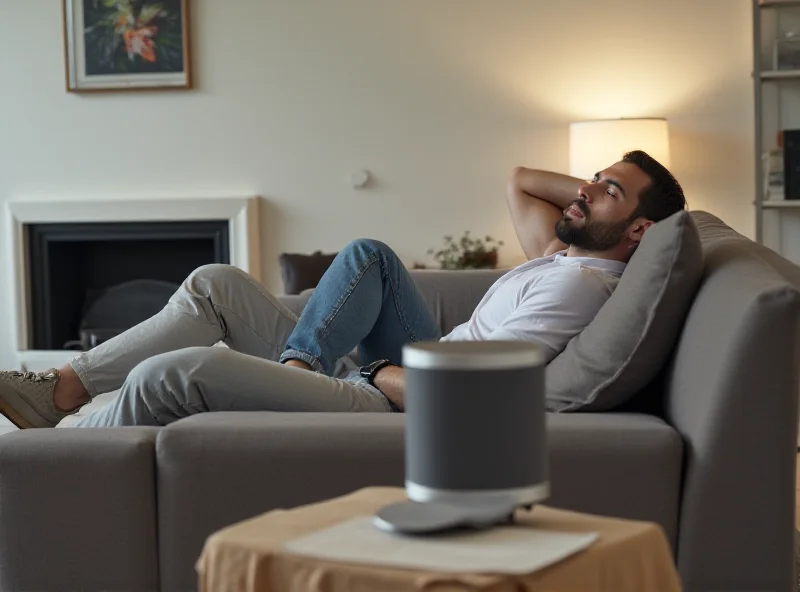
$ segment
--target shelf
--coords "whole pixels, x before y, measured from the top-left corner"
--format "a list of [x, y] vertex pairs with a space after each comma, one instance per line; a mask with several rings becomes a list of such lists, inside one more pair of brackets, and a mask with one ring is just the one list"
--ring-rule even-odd
[[785, 7], [800, 6], [800, 0], [759, 0], [759, 7], [764, 8], [778, 8]]
[[778, 200], [774, 201], [766, 201], [762, 202], [762, 207], [765, 209], [783, 209], [800, 208], [800, 200], [786, 200], [784, 201]]
[[763, 71], [759, 74], [762, 80], [775, 80], [796, 79], [800, 80], [800, 70], [775, 70], [771, 71]]

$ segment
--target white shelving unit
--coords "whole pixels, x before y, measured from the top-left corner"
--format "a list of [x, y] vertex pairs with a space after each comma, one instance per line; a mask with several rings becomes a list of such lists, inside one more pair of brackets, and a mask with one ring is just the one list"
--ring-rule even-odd
[[778, 200], [774, 201], [765, 201], [762, 206], [763, 209], [779, 209], [796, 208], [800, 208], [800, 200], [787, 200], [781, 201]]
[[793, 196], [787, 195], [787, 199], [767, 199], [764, 158], [765, 153], [779, 149], [779, 131], [790, 129], [800, 129], [800, 61], [795, 69], [779, 69], [775, 61], [775, 42], [792, 32], [800, 39], [800, 0], [753, 0], [753, 79], [755, 98], [755, 151], [756, 187], [755, 195], [756, 239], [791, 260], [800, 263], [800, 195]]
[[779, 7], [796, 6], [800, 6], [800, 0], [757, 0], [761, 7], [767, 8], [770, 7]]
[[776, 70], [767, 71], [761, 72], [760, 76], [761, 80], [783, 80], [800, 79], [800, 70], [786, 70], [780, 71]]

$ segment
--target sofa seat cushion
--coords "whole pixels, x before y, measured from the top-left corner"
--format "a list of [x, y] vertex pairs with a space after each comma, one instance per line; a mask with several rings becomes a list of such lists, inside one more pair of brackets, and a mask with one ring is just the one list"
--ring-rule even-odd
[[683, 442], [681, 436], [669, 425], [659, 418], [645, 414], [608, 412], [602, 413], [548, 414], [548, 445], [550, 449], [550, 461], [551, 499], [544, 503], [574, 510], [656, 522], [661, 525], [674, 549], [677, 538], [683, 458]]
[[[160, 431], [157, 445], [162, 589], [189, 589], [195, 582], [194, 564], [208, 535], [224, 526], [278, 508], [286, 508], [321, 501], [368, 486], [404, 486], [404, 414], [228, 412], [199, 414], [172, 424]], [[576, 510], [658, 522], [673, 544], [676, 534], [682, 451], [680, 436], [661, 420], [645, 415], [608, 413], [548, 415], [549, 460], [552, 495], [547, 504]]]

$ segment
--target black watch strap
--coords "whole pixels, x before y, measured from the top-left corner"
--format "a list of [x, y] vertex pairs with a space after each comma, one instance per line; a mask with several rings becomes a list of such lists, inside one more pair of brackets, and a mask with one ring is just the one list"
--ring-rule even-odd
[[380, 359], [360, 368], [360, 375], [367, 380], [370, 385], [374, 386], [374, 378], [378, 371], [392, 363], [387, 359]]

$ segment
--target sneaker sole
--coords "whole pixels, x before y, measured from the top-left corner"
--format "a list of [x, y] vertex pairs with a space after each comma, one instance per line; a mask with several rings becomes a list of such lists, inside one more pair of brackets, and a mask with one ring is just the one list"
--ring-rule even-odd
[[9, 405], [0, 398], [0, 413], [4, 416], [16, 426], [21, 429], [27, 429], [36, 427], [18, 413]]
[[39, 414], [24, 398], [19, 395], [12, 389], [4, 389], [0, 386], [0, 412], [20, 429], [39, 428], [53, 428], [55, 424]]

